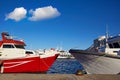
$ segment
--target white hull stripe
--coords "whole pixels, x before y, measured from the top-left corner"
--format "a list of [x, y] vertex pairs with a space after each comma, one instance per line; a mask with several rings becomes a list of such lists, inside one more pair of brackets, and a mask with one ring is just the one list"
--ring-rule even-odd
[[6, 64], [15, 64], [11, 66], [6, 66], [8, 67], [4, 66], [4, 68], [10, 68], [14, 67], [28, 63], [34, 61], [32, 60], [28, 61], [23, 61], [15, 62], [3, 63]]

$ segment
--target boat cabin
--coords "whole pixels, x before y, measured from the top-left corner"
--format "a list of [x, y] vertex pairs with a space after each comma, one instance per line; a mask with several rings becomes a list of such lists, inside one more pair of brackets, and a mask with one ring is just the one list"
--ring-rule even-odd
[[98, 52], [102, 52], [111, 53], [109, 54], [113, 53], [114, 54], [115, 52], [116, 55], [120, 54], [120, 35], [116, 35], [118, 36], [108, 37], [108, 38], [107, 40], [105, 36], [102, 36], [94, 40], [94, 47], [97, 51], [98, 49]]
[[106, 43], [106, 38], [105, 36], [101, 36], [103, 37], [99, 37], [99, 38], [94, 40], [94, 47], [99, 47], [104, 46], [105, 48], [106, 44], [107, 43], [109, 44], [108, 45], [108, 47], [111, 48], [120, 48], [120, 36], [109, 37]]
[[0, 35], [2, 35], [2, 40], [0, 42], [0, 56], [1, 54], [0, 58], [2, 58], [6, 57], [4, 58], [16, 56], [20, 54], [22, 55], [25, 54], [25, 48], [24, 47], [26, 46], [24, 42], [20, 40], [14, 40], [13, 41], [12, 36], [11, 36], [6, 32], [4, 32]]

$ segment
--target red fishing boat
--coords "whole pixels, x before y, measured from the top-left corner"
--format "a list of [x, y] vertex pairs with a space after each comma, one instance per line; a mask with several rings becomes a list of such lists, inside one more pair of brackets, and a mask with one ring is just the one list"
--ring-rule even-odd
[[40, 54], [33, 50], [26, 50], [24, 47], [27, 45], [22, 41], [24, 40], [14, 40], [7, 32], [3, 32], [2, 35], [2, 40], [0, 42], [0, 73], [10, 73], [14, 72], [12, 73], [28, 72], [44, 72], [48, 71], [48, 70], [54, 62], [58, 56], [59, 54], [59, 52], [53, 50], [49, 50], [49, 54], [48, 51], [46, 54], [45, 52], [42, 54]]

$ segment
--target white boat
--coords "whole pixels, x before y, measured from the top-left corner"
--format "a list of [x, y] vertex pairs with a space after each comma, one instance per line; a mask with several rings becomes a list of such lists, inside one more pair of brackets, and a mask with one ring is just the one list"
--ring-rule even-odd
[[107, 36], [102, 36], [94, 40], [94, 42], [92, 46], [85, 50], [75, 49], [70, 49], [69, 52], [82, 64], [85, 69], [87, 73], [94, 74], [119, 74], [120, 72], [120, 35], [115, 36], [111, 36], [105, 35]]
[[60, 56], [59, 54], [58, 59], [73, 59], [74, 57], [67, 51], [60, 50], [59, 53], [60, 51]]
[[52, 49], [39, 49], [34, 51], [40, 54], [44, 54], [55, 53], [59, 53], [59, 57], [58, 55], [57, 59], [73, 59], [74, 57], [67, 51], [62, 50], [58, 50], [54, 48], [50, 48]]

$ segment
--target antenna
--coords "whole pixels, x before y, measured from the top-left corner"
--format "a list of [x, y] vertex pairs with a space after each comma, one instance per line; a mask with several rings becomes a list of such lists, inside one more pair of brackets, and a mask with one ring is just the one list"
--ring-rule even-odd
[[60, 42], [60, 50], [62, 50], [62, 42]]
[[107, 40], [109, 36], [108, 29], [108, 24], [106, 24], [106, 36]]

